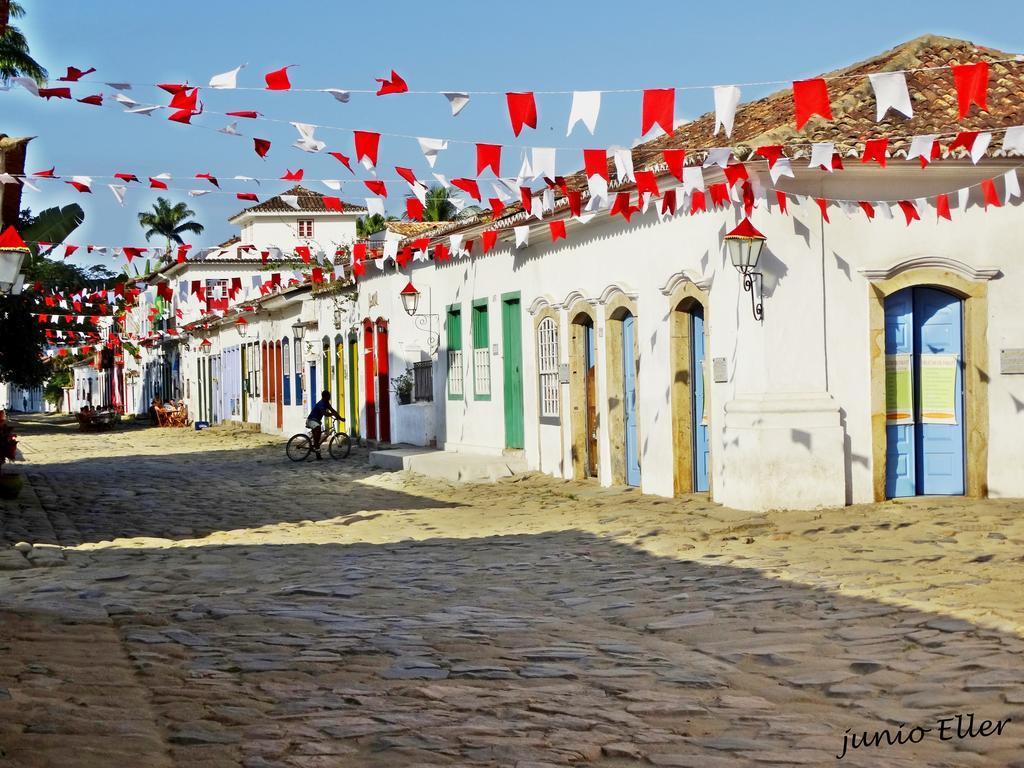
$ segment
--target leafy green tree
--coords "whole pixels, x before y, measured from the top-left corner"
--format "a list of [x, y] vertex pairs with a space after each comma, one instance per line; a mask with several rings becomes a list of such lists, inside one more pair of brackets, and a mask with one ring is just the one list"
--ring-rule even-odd
[[19, 3], [12, 0], [0, 0], [0, 82], [7, 85], [13, 77], [25, 76], [31, 78], [41, 85], [46, 82], [47, 72], [30, 54], [29, 46], [25, 37], [18, 28], [9, 24], [9, 18], [21, 18], [25, 13], [24, 8]]
[[40, 385], [49, 371], [41, 356], [44, 339], [43, 329], [31, 312], [36, 307], [30, 294], [0, 296], [0, 381], [9, 382], [21, 387], [32, 387]]
[[430, 222], [447, 222], [470, 217], [480, 213], [482, 209], [478, 206], [466, 206], [460, 211], [451, 200], [450, 189], [439, 185], [434, 185], [426, 192], [423, 220]]
[[182, 202], [171, 205], [166, 198], [158, 197], [151, 212], [145, 211], [138, 214], [139, 225], [144, 229], [147, 242], [155, 235], [166, 238], [166, 245], [165, 256], [169, 255], [172, 242], [179, 245], [184, 244], [181, 234], [187, 232], [199, 235], [204, 231], [204, 226], [188, 219], [195, 216], [195, 212], [188, 208], [186, 204]]
[[55, 407], [58, 412], [62, 412], [65, 401], [65, 388], [73, 386], [73, 376], [63, 359], [59, 364], [56, 357], [51, 365], [50, 376], [46, 383], [43, 393], [44, 399]]
[[372, 235], [385, 229], [387, 222], [392, 221], [397, 221], [396, 217], [391, 216], [385, 217], [378, 214], [374, 214], [359, 218], [356, 222], [357, 236], [361, 239], [365, 239]]

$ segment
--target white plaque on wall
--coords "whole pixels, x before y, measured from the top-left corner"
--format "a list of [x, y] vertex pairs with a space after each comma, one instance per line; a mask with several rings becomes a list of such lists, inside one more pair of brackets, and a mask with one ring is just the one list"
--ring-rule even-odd
[[1001, 374], [1024, 374], [1024, 348], [1000, 349], [1000, 370]]
[[725, 357], [715, 357], [712, 361], [712, 365], [713, 381], [716, 383], [724, 383], [728, 381], [727, 370], [727, 362]]

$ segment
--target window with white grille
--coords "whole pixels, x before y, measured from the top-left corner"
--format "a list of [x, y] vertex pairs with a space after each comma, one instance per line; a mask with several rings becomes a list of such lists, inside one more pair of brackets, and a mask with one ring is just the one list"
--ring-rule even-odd
[[486, 299], [473, 301], [472, 313], [473, 368], [474, 382], [474, 398], [488, 400], [491, 393], [491, 381], [489, 343], [488, 308]]
[[447, 386], [449, 399], [462, 399], [464, 395], [464, 376], [462, 342], [461, 307], [453, 305], [447, 310], [447, 342], [448, 354]]
[[540, 409], [540, 417], [559, 417], [558, 352], [558, 331], [554, 320], [550, 318], [545, 318], [538, 324], [537, 335], [538, 365], [539, 377]]
[[478, 348], [474, 350], [474, 380], [475, 388], [474, 393], [478, 396], [490, 396], [490, 356], [488, 348]]
[[464, 394], [463, 389], [463, 353], [460, 348], [459, 350], [449, 350], [448, 355], [448, 392], [450, 397], [460, 397]]

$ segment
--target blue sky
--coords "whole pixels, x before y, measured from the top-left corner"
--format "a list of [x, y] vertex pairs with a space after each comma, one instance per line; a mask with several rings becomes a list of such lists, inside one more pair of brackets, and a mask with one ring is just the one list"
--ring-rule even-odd
[[[799, 79], [858, 61], [929, 31], [1012, 52], [1023, 52], [1024, 4], [991, 0], [974, 20], [961, 3], [937, 0], [925, 4], [784, 2], [771, 11], [766, 3], [708, 3], [538, 2], [527, 0], [509, 4], [389, 2], [384, 3], [181, 0], [171, 4], [133, 0], [23, 0], [29, 15], [18, 22], [29, 39], [34, 56], [58, 78], [68, 65], [97, 68], [96, 83], [75, 85], [75, 96], [116, 93], [102, 81], [207, 83], [211, 76], [247, 62], [238, 85], [263, 87], [263, 74], [288, 64], [293, 87], [371, 88], [394, 68], [414, 90], [597, 90]], [[193, 120], [209, 129], [174, 124], [159, 112], [150, 117], [123, 114], [118, 106], [95, 107], [59, 100], [44, 102], [18, 89], [0, 95], [0, 133], [37, 136], [29, 148], [29, 172], [56, 166], [58, 173], [95, 176], [93, 195], [80, 195], [65, 183], [46, 183], [41, 193], [26, 191], [24, 204], [37, 211], [51, 205], [80, 202], [87, 221], [68, 241], [77, 244], [144, 245], [135, 213], [149, 207], [159, 193], [134, 183], [122, 208], [99, 177], [123, 170], [146, 176], [168, 171], [175, 177], [174, 186], [202, 189], [206, 182], [191, 179], [197, 172], [279, 178], [287, 169], [304, 168], [307, 178], [352, 178], [326, 151], [352, 152], [351, 128], [503, 144], [502, 173], [513, 176], [521, 161], [517, 146], [596, 147], [629, 146], [639, 135], [640, 94], [605, 94], [596, 136], [579, 127], [566, 139], [570, 95], [538, 96], [539, 126], [516, 139], [510, 130], [503, 96], [478, 96], [454, 119], [442, 95], [353, 96], [345, 105], [323, 93], [200, 92], [209, 111], [255, 109], [274, 119], [337, 126], [344, 131], [317, 131], [328, 147], [314, 156], [290, 146], [298, 134], [288, 124], [239, 120], [239, 131], [273, 141], [267, 160], [257, 158], [250, 140], [216, 133], [228, 120], [207, 114]], [[236, 233], [225, 219], [245, 205], [228, 194], [189, 198], [183, 189], [169, 195], [189, 203], [208, 232], [192, 240], [197, 247], [215, 244]], [[379, 177], [394, 178], [393, 165], [411, 166], [420, 178], [431, 178], [415, 140], [383, 137]], [[475, 175], [473, 146], [453, 145], [439, 157], [436, 170], [450, 177]], [[709, 90], [677, 94], [676, 117], [693, 117], [713, 108]], [[224, 190], [257, 192], [262, 198], [286, 189], [287, 182], [265, 182], [260, 188], [224, 181]], [[166, 103], [166, 93], [140, 85], [126, 94], [143, 103]], [[571, 172], [582, 165], [578, 150], [559, 151], [558, 172]], [[342, 196], [356, 203], [368, 194], [360, 182], [348, 182]], [[388, 203], [399, 214], [403, 188], [395, 185]], [[744, 101], [776, 88], [744, 88]], [[309, 187], [328, 193], [317, 181]]]

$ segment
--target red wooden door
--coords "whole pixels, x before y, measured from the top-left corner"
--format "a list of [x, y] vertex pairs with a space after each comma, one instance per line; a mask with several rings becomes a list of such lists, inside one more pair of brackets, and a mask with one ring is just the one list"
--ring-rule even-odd
[[275, 343], [275, 351], [276, 363], [274, 380], [277, 404], [276, 412], [277, 416], [277, 429], [283, 429], [283, 386], [281, 382], [282, 370], [282, 352], [281, 341]]
[[366, 318], [363, 322], [364, 374], [364, 392], [366, 416], [366, 437], [370, 440], [377, 440], [375, 397], [375, 371], [373, 337], [373, 325], [370, 319]]
[[389, 381], [388, 330], [388, 321], [378, 318], [376, 325], [376, 362], [377, 368], [379, 428], [381, 442], [390, 442], [390, 404]]

